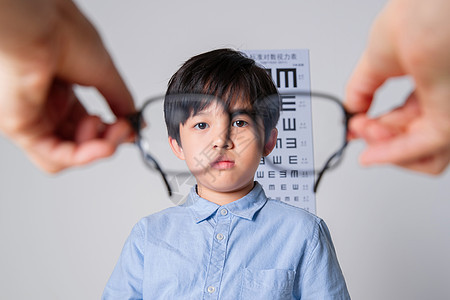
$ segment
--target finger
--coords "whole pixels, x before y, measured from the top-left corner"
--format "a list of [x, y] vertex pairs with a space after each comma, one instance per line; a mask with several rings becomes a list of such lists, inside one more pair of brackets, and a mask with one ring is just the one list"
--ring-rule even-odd
[[129, 142], [134, 140], [134, 132], [126, 119], [120, 119], [114, 126], [105, 123], [97, 116], [89, 115], [85, 108], [77, 98], [70, 88], [73, 100], [70, 106], [64, 105], [63, 109], [57, 109], [62, 107], [55, 101], [62, 99], [57, 99], [54, 97], [50, 99], [50, 107], [48, 111], [50, 115], [52, 111], [57, 110], [52, 114], [60, 113], [59, 115], [48, 119], [54, 120], [53, 124], [57, 124], [56, 128], [56, 132], [59, 137], [67, 140], [71, 140], [78, 144], [97, 138], [101, 139], [104, 138], [105, 133], [109, 127], [121, 129], [118, 131], [113, 131], [118, 133], [122, 142]]
[[432, 155], [425, 156], [419, 159], [397, 164], [399, 166], [406, 169], [429, 174], [433, 175], [437, 175], [441, 173], [446, 169], [450, 162], [450, 148], [437, 153], [435, 153]]
[[75, 132], [75, 138], [74, 140], [76, 144], [81, 144], [88, 141], [95, 139], [103, 135], [103, 134], [106, 129], [106, 125], [102, 122], [100, 118], [96, 116], [87, 116], [79, 123]]
[[371, 66], [369, 54], [366, 52], [362, 56], [351, 77], [348, 82], [346, 90], [346, 95], [344, 105], [350, 113], [363, 113], [367, 112], [372, 102], [374, 94], [378, 87], [381, 86], [387, 77], [380, 76]]
[[[96, 138], [92, 138], [94, 135], [90, 127], [89, 133], [85, 135], [79, 133], [79, 137], [82, 142], [78, 143], [71, 141], [63, 140], [53, 135], [42, 138], [26, 149], [31, 159], [45, 171], [53, 173], [58, 172], [69, 167], [85, 165], [93, 161], [111, 156], [115, 151], [118, 145], [126, 141], [130, 141], [130, 138], [133, 134], [125, 120], [121, 120], [111, 125], [106, 125], [102, 137]], [[89, 118], [87, 127], [91, 126], [96, 127], [99, 123], [93, 118]]]
[[439, 153], [448, 149], [448, 142], [435, 135], [435, 130], [427, 124], [423, 122], [418, 122], [414, 128], [410, 129], [410, 131], [397, 135], [390, 139], [383, 141], [369, 144], [367, 149], [360, 155], [360, 164], [367, 165], [388, 163], [397, 164], [404, 164], [413, 161], [418, 160], [435, 153]]
[[46, 122], [49, 123], [50, 130], [42, 134], [53, 132], [59, 137], [63, 139], [72, 141], [76, 139], [76, 133], [78, 125], [82, 122], [83, 119], [89, 116], [85, 108], [76, 96], [72, 89], [72, 85], [67, 83], [60, 82], [60, 85], [65, 85], [67, 92], [65, 97], [56, 97], [54, 92], [50, 93], [47, 101], [45, 113], [42, 117], [42, 123]]
[[108, 103], [114, 114], [119, 117], [125, 117], [135, 112], [136, 111], [132, 97], [122, 78], [111, 60], [110, 61], [109, 65], [105, 67], [106, 72], [110, 74], [108, 79], [106, 76], [100, 79], [96, 86], [101, 94], [102, 94]]
[[128, 121], [124, 119], [120, 119], [113, 124], [107, 124], [103, 122], [99, 117], [95, 116], [86, 116], [78, 126], [75, 135], [75, 142], [79, 144], [95, 139], [103, 139], [117, 145], [126, 142], [134, 142], [134, 132], [129, 125]]
[[113, 144], [117, 144], [118, 145], [122, 143], [129, 142], [134, 142], [135, 136], [134, 130], [131, 128], [128, 121], [124, 119], [119, 119], [117, 122], [111, 125], [107, 125], [104, 133], [104, 137], [103, 138]]
[[131, 94], [113, 62], [111, 57], [105, 48], [96, 30], [86, 18], [80, 12], [73, 3], [69, 2], [68, 6], [64, 5], [65, 13], [71, 17], [63, 21], [64, 27], [62, 30], [64, 33], [61, 40], [61, 59], [58, 68], [57, 75], [67, 81], [83, 85], [96, 87], [105, 98], [113, 112], [117, 116], [125, 116], [135, 111], [133, 100]]
[[70, 167], [84, 165], [99, 159], [111, 156], [115, 151], [120, 143], [131, 141], [134, 133], [126, 121], [122, 119], [113, 124], [104, 124], [98, 117], [90, 116], [86, 116], [79, 124], [76, 131], [70, 134], [75, 137], [75, 140], [67, 140], [51, 133], [36, 140], [28, 145], [25, 149], [33, 161], [44, 170], [48, 172], [54, 173]]
[[351, 118], [349, 122], [350, 138], [363, 138], [369, 143], [378, 142], [389, 139], [404, 132], [408, 131], [408, 127], [416, 120], [421, 117], [421, 113], [415, 93], [412, 93], [405, 102], [404, 105], [392, 110], [385, 114], [377, 118], [372, 119], [364, 114], [358, 114]]
[[42, 169], [51, 173], [55, 173], [70, 167], [83, 165], [98, 159], [110, 156], [114, 153], [117, 145], [112, 144], [103, 140], [96, 139], [78, 145], [73, 142], [62, 140], [54, 136], [50, 136], [42, 139], [30, 148], [25, 149], [31, 160]]
[[349, 125], [350, 130], [351, 134], [351, 138], [355, 139], [359, 138], [364, 139], [367, 143], [371, 143], [384, 141], [389, 139], [395, 136], [398, 132], [395, 128], [387, 127], [381, 122], [377, 119], [372, 119], [368, 117], [364, 114], [360, 114], [355, 116], [350, 120]]

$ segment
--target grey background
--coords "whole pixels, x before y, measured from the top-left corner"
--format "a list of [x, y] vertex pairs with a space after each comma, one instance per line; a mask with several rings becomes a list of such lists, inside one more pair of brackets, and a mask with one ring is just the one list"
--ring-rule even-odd
[[[146, 169], [133, 145], [122, 146], [113, 157], [83, 168], [70, 170], [55, 176], [47, 175], [36, 169], [19, 149], [6, 139], [0, 137], [0, 299], [98, 299], [120, 253], [123, 244], [133, 225], [142, 217], [171, 205], [159, 177]], [[79, 6], [98, 28], [139, 104], [147, 97], [163, 92], [170, 75], [188, 58], [201, 52], [221, 47], [231, 47], [239, 49], [277, 49], [310, 48], [312, 88], [343, 96], [346, 82], [365, 45], [370, 24], [385, 2], [380, 0], [362, 1], [351, 0], [287, 1], [123, 1], [77, 0]], [[393, 167], [362, 168], [357, 163], [357, 156], [363, 148], [363, 142], [354, 142], [350, 146], [342, 166], [324, 178], [317, 197], [317, 212], [329, 225], [348, 286], [353, 299], [449, 299], [450, 243], [450, 228], [449, 171], [436, 178], [409, 172]], [[412, 85], [408, 79], [392, 80], [378, 93], [374, 113], [381, 112], [402, 102]], [[92, 111], [110, 117], [95, 91], [87, 89], [78, 92]]]

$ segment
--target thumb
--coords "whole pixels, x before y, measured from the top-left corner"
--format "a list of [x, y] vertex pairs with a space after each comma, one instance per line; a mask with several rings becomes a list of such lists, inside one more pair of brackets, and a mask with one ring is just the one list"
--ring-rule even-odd
[[347, 84], [346, 91], [346, 99], [344, 103], [349, 112], [356, 113], [364, 113], [368, 111], [371, 105], [375, 91], [389, 78], [404, 75], [399, 56], [398, 58], [396, 42], [393, 31], [388, 28], [390, 16], [390, 12], [386, 7], [374, 22], [371, 31], [368, 44], [352, 74]]

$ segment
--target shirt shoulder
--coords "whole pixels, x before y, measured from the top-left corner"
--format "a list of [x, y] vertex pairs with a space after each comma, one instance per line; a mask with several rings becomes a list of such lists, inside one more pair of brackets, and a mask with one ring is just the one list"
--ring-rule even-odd
[[309, 240], [316, 240], [320, 232], [322, 227], [326, 226], [325, 222], [319, 217], [301, 208], [293, 206], [278, 200], [271, 199], [269, 198], [265, 206], [264, 206], [256, 217], [255, 221], [260, 224], [271, 224], [271, 226], [276, 226], [278, 234], [286, 235], [286, 238], [302, 239]]
[[293, 221], [297, 223], [300, 221], [304, 222], [309, 223], [317, 224], [322, 222], [323, 220], [319, 217], [309, 212], [304, 209], [288, 204], [279, 200], [269, 198], [264, 208], [265, 212], [269, 214], [273, 215], [273, 217], [281, 217], [287, 219], [287, 221]]
[[173, 206], [154, 213], [146, 216], [140, 219], [137, 225], [144, 233], [150, 230], [153, 232], [158, 232], [166, 230], [175, 226], [183, 226], [182, 224], [189, 222], [194, 222], [192, 215], [187, 208], [180, 206]]

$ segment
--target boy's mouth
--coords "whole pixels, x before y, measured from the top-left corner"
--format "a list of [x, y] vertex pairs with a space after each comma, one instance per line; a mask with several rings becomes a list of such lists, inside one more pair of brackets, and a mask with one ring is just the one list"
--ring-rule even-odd
[[225, 170], [233, 168], [235, 164], [234, 160], [228, 159], [227, 157], [221, 156], [219, 157], [211, 163], [211, 168], [221, 170]]

